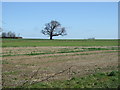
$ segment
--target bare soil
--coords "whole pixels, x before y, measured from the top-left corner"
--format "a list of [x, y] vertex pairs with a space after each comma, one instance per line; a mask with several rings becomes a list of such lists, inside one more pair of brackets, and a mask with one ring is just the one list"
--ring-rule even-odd
[[[38, 82], [51, 76], [53, 76], [55, 77], [49, 78], [47, 81], [69, 79], [74, 76], [83, 76], [94, 73], [99, 72], [104, 72], [116, 70], [118, 69], [118, 54], [117, 50], [104, 50], [98, 51], [98, 50], [96, 51], [88, 51], [82, 52], [64, 53], [47, 54], [41, 55], [33, 55], [27, 56], [29, 55], [13, 56], [3, 57], [2, 60], [2, 71], [3, 87], [14, 87], [22, 85], [25, 81], [29, 80], [29, 82], [34, 82], [32, 81]], [[15, 53], [12, 55], [19, 54], [23, 54], [35, 51], [45, 52], [56, 52], [67, 48], [69, 50], [73, 50], [76, 48], [84, 48], [82, 47], [13, 47], [15, 48], [10, 47], [8, 48], [3, 48], [3, 55], [7, 55], [12, 52], [13, 53]], [[55, 75], [55, 74], [63, 71], [66, 70], [64, 73], [60, 73], [60, 74], [55, 76]], [[112, 47], [108, 47], [104, 46], [106, 47], [98, 47], [101, 48], [110, 48]], [[115, 52], [109, 52], [111, 51], [117, 51]], [[70, 66], [71, 68], [68, 70], [67, 70]], [[34, 77], [31, 76], [33, 75]]]

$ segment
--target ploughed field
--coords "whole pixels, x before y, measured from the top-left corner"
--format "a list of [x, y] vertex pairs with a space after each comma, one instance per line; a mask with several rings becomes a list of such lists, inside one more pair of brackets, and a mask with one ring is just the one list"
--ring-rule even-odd
[[[21, 40], [11, 40], [5, 39], [7, 40], [3, 40], [3, 44], [2, 51], [1, 56], [2, 54], [2, 81], [3, 87], [28, 87], [32, 86], [35, 88], [38, 87], [38, 88], [45, 87], [61, 87], [63, 86], [62, 85], [54, 86], [54, 84], [50, 84], [48, 83], [59, 81], [70, 80], [68, 84], [62, 87], [68, 87], [72, 86], [69, 84], [73, 81], [70, 82], [74, 78], [78, 78], [85, 77], [92, 74], [102, 73], [107, 72], [118, 71], [118, 51], [117, 40], [100, 40], [94, 41], [96, 40], [89, 40], [91, 41], [86, 40], [86, 45], [84, 40], [68, 40], [68, 44], [66, 40], [53, 40], [49, 41], [49, 40], [23, 40], [24, 43], [20, 43], [23, 41]], [[42, 85], [33, 86], [35, 85], [40, 83], [42, 83]], [[110, 80], [105, 78], [104, 77], [103, 82], [105, 82], [105, 80]], [[53, 41], [54, 44], [52, 46], [52, 41]], [[78, 86], [82, 87], [79, 83]], [[117, 81], [118, 79], [119, 78], [114, 79]], [[117, 88], [117, 85], [113, 86]], [[30, 43], [28, 44], [27, 45], [27, 41]], [[83, 41], [84, 45], [81, 44]], [[99, 44], [101, 42], [104, 44]], [[78, 43], [77, 45], [73, 43]], [[55, 44], [56, 41], [57, 44]], [[86, 82], [85, 79], [84, 82]], [[46, 46], [41, 46], [44, 45]]]

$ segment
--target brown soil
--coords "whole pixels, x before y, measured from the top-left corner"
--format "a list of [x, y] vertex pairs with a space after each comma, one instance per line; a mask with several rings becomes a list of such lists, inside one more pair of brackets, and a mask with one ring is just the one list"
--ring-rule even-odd
[[[74, 76], [82, 76], [98, 72], [104, 72], [108, 71], [117, 70], [118, 64], [118, 53], [116, 52], [111, 52], [111, 53], [107, 51], [115, 51], [113, 50], [103, 50], [101, 51], [88, 51], [84, 52], [66, 53], [49, 54], [41, 55], [37, 55], [29, 56], [25, 55], [21, 56], [15, 56], [3, 57], [3, 61], [2, 59], [3, 65], [2, 69], [3, 77], [3, 87], [13, 86], [11, 87], [13, 87], [21, 85], [27, 80], [31, 80], [28, 82], [39, 81], [40, 81], [46, 78], [64, 70], [67, 69], [72, 66], [72, 68], [71, 68], [65, 72], [55, 76], [49, 79], [50, 81], [59, 79], [60, 80], [64, 79], [68, 79]], [[21, 47], [17, 48], [3, 48], [3, 51], [4, 53], [10, 50], [14, 51], [15, 52], [19, 50], [24, 51], [22, 50], [26, 51], [25, 53], [29, 52], [31, 50], [36, 50], [41, 49], [41, 51], [56, 51], [63, 48], [68, 48], [72, 49], [77, 47], [50, 47], [52, 48], [46, 47], [31, 47], [23, 48], [25, 47]], [[38, 70], [37, 74], [32, 78], [31, 76], [37, 71]], [[79, 54], [84, 54], [82, 53], [88, 53], [88, 55], [81, 55]], [[39, 70], [37, 69], [40, 68]], [[91, 53], [93, 54], [90, 54]]]

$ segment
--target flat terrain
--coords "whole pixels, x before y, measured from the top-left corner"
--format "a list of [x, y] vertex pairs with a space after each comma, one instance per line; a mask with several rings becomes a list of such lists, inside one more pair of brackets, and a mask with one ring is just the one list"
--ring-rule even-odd
[[[102, 72], [106, 72], [117, 71], [118, 69], [118, 51], [117, 40], [104, 40], [106, 41], [100, 40], [85, 41], [79, 40], [72, 40], [60, 41], [55, 40], [51, 41], [47, 40], [19, 40], [3, 40], [3, 46], [1, 56], [2, 54], [2, 72], [3, 78], [2, 76], [3, 82], [3, 87], [19, 87], [32, 84], [34, 83], [45, 82], [52, 82], [58, 80], [68, 80], [74, 77], [84, 77], [88, 75], [94, 74]], [[55, 45], [52, 44], [54, 43]]]
[[61, 41], [60, 39], [56, 40], [51, 40], [45, 39], [47, 40], [43, 39], [44, 40], [40, 39], [3, 39], [2, 42], [3, 42], [2, 45], [4, 47], [26, 47], [30, 46], [30, 47], [45, 46], [118, 46], [118, 40], [112, 39], [114, 40], [110, 39], [105, 39], [107, 40], [103, 39], [90, 40], [86, 39], [80, 39], [76, 40], [78, 39], [72, 39], [74, 40], [71, 39], [67, 40], [69, 39], [65, 40], [62, 39]]

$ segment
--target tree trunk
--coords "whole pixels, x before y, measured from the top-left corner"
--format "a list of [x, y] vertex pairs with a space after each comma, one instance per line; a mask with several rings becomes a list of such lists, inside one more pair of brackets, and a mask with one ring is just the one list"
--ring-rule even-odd
[[50, 40], [52, 40], [52, 35], [50, 35]]
[[50, 35], [50, 40], [52, 40], [53, 34], [53, 30], [51, 30]]

